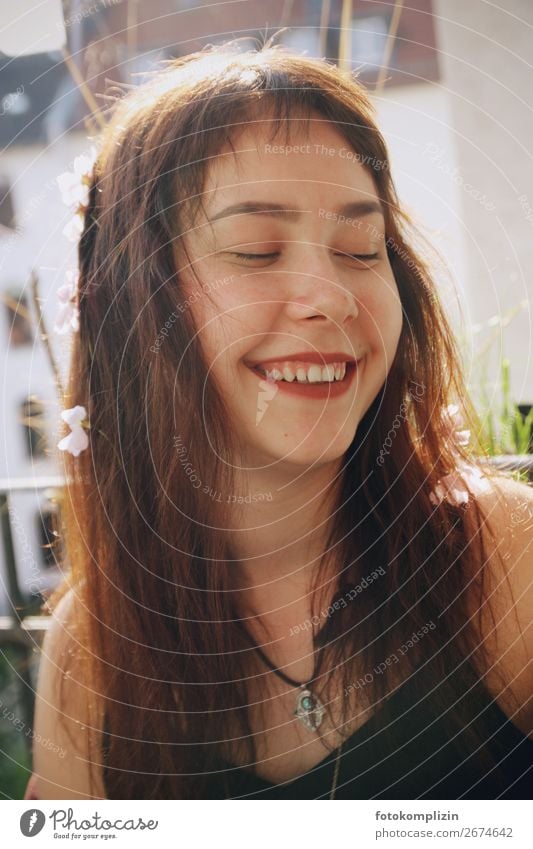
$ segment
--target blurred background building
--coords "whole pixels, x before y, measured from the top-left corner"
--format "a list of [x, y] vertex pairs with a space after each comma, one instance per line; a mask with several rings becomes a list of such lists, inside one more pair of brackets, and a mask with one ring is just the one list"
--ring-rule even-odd
[[[56, 291], [75, 259], [74, 248], [61, 233], [70, 216], [60, 197], [55, 178], [72, 167], [75, 156], [88, 151], [96, 126], [93, 110], [106, 108], [114, 85], [137, 83], [162, 60], [184, 55], [207, 45], [237, 37], [252, 48], [285, 26], [277, 40], [295, 51], [325, 57], [358, 71], [358, 78], [372, 92], [379, 123], [387, 139], [399, 196], [424, 234], [437, 246], [443, 260], [434, 269], [445, 301], [462, 339], [474, 391], [477, 373], [476, 352], [494, 336], [489, 373], [495, 374], [503, 350], [510, 359], [515, 399], [528, 407], [533, 399], [530, 310], [533, 212], [533, 171], [530, 166], [533, 125], [528, 78], [533, 9], [529, 0], [509, 0], [503, 9], [479, 0], [413, 0], [409, 3], [335, 0], [227, 0], [219, 3], [182, 0], [46, 0], [36, 5], [29, 0], [18, 0], [16, 14], [0, 34], [0, 269], [2, 376], [2, 450], [0, 460], [0, 489], [12, 489], [9, 502], [14, 550], [23, 598], [37, 597], [60, 578], [56, 560], [48, 544], [54, 537], [54, 505], [47, 482], [61, 471], [55, 447], [59, 437], [59, 409], [52, 372], [41, 341], [30, 283], [32, 271], [38, 276], [43, 317], [50, 330], [57, 310]], [[53, 336], [52, 342], [61, 370], [66, 371], [70, 338]], [[9, 610], [5, 561], [0, 595], [0, 614]], [[507, 316], [515, 313], [509, 333], [502, 328]]]

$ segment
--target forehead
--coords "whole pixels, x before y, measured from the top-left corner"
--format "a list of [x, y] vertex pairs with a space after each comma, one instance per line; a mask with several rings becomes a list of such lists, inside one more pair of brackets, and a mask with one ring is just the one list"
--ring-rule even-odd
[[311, 113], [309, 117], [295, 115], [283, 123], [275, 133], [275, 124], [269, 119], [253, 119], [233, 134], [230, 143], [221, 148], [208, 167], [203, 192], [204, 209], [207, 215], [223, 205], [244, 200], [251, 195], [272, 201], [283, 198], [300, 199], [301, 204], [317, 202], [338, 205], [339, 193], [347, 196], [355, 192], [364, 199], [377, 199], [378, 195], [375, 184], [368, 167], [362, 164], [363, 157], [333, 123], [317, 113]]

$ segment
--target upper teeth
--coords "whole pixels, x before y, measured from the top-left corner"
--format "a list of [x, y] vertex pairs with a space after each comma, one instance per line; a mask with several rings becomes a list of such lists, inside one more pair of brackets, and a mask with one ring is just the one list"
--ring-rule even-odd
[[265, 373], [266, 377], [277, 380], [283, 380], [291, 382], [295, 380], [300, 383], [332, 382], [335, 380], [343, 380], [346, 370], [346, 362], [332, 363], [322, 367], [322, 366], [315, 364], [287, 362], [277, 364], [268, 368], [260, 365], [256, 367]]

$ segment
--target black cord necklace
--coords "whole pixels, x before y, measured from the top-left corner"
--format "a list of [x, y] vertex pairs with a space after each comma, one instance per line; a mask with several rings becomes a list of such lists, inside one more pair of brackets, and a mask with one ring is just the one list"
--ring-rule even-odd
[[[296, 708], [294, 713], [306, 728], [313, 731], [317, 731], [325, 713], [325, 708], [321, 701], [310, 689], [310, 685], [315, 678], [315, 673], [317, 666], [316, 658], [313, 670], [313, 676], [309, 681], [301, 683], [291, 678], [275, 666], [256, 643], [241, 622], [237, 619], [237, 624], [241, 626], [247, 638], [266, 665], [286, 683], [299, 689], [300, 691], [297, 696]], [[344, 744], [344, 740], [336, 751], [334, 765], [332, 785], [328, 799], [335, 799], [339, 775], [340, 762]], [[325, 627], [323, 627], [317, 636], [318, 640], [313, 643], [319, 642], [320, 648], [318, 656], [319, 659], [324, 647]]]
[[311, 683], [315, 680], [316, 660], [313, 670], [313, 676], [309, 681], [303, 682], [298, 682], [291, 678], [274, 665], [255, 642], [246, 629], [244, 629], [247, 636], [264, 663], [286, 683], [299, 689], [296, 699], [296, 706], [294, 714], [308, 730], [317, 731], [321, 724], [325, 713], [325, 708], [316, 694], [314, 694], [311, 688]]

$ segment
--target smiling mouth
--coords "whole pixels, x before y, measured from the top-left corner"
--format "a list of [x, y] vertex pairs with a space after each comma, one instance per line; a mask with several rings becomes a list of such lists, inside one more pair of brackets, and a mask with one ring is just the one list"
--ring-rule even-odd
[[270, 366], [264, 365], [247, 365], [250, 370], [260, 375], [270, 382], [281, 383], [289, 383], [306, 386], [326, 385], [343, 382], [357, 366], [355, 362], [345, 362], [341, 361], [327, 364], [322, 366], [314, 363], [287, 361], [281, 361]]
[[308, 387], [315, 386], [325, 387], [348, 382], [360, 362], [345, 362], [331, 363], [324, 366], [313, 364], [297, 364], [293, 362], [280, 363], [270, 369], [266, 366], [256, 365], [247, 365], [248, 368], [256, 374], [272, 383], [287, 384], [293, 386], [304, 386]]

